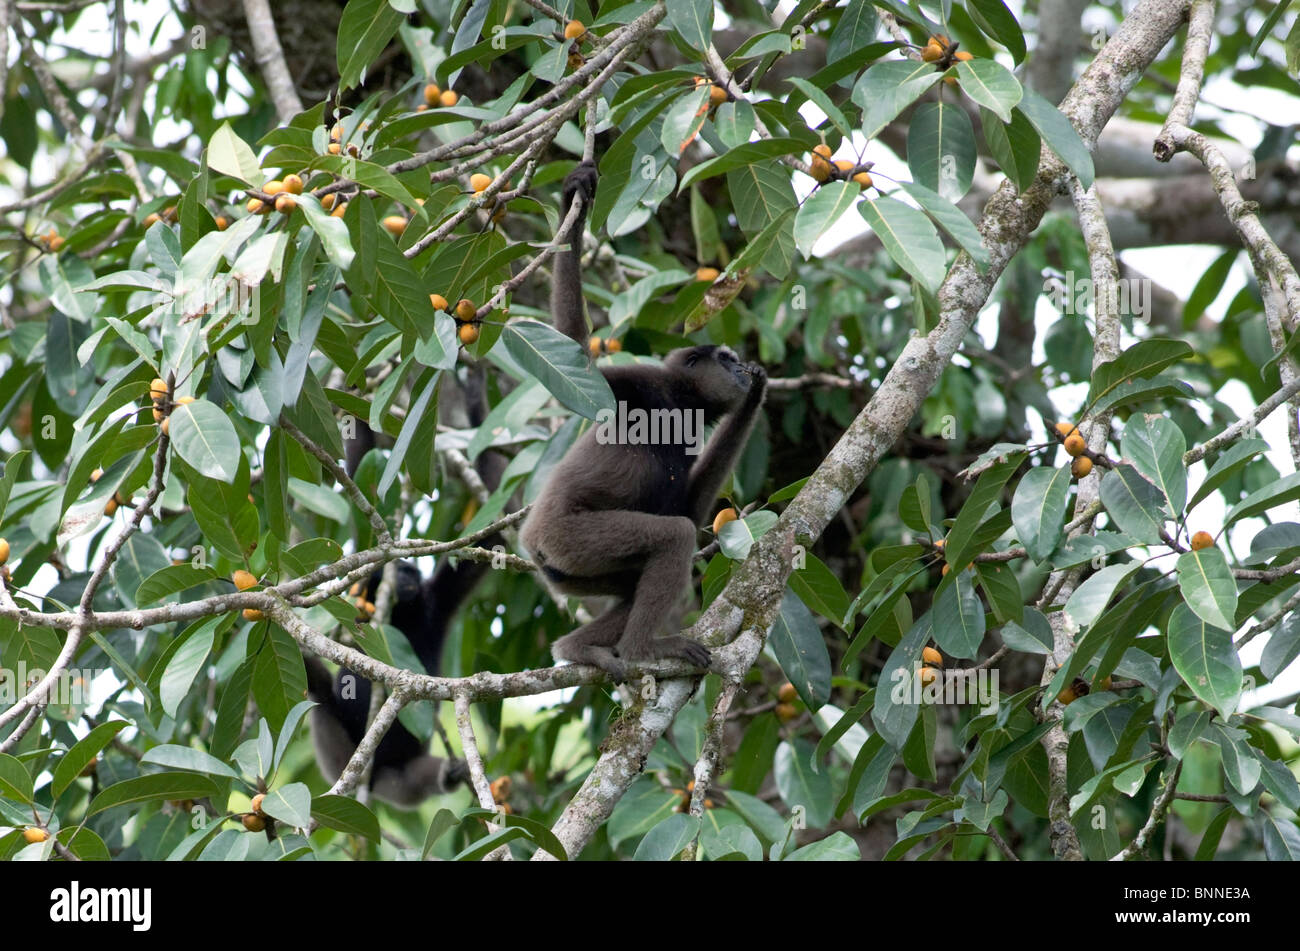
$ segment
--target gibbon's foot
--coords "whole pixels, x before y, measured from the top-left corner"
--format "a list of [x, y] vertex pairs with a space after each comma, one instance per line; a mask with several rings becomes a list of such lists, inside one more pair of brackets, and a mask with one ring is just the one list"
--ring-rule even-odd
[[449, 790], [462, 783], [468, 783], [470, 779], [470, 772], [466, 762], [458, 759], [448, 759], [443, 776], [444, 785]]
[[681, 635], [670, 635], [652, 640], [649, 644], [644, 657], [625, 657], [621, 658], [625, 663], [634, 665], [637, 661], [645, 661], [661, 659], [678, 659], [699, 667], [707, 669], [711, 661], [711, 654], [708, 648], [699, 642]]
[[594, 162], [582, 162], [565, 178], [562, 192], [564, 204], [562, 209], [561, 220], [567, 214], [574, 194], [580, 192], [583, 196], [585, 205], [590, 205], [594, 197], [598, 176], [597, 169]]
[[597, 667], [607, 672], [617, 683], [625, 679], [627, 670], [625, 664], [617, 658], [609, 647], [586, 642], [581, 630], [558, 639], [552, 646], [552, 655], [556, 660]]

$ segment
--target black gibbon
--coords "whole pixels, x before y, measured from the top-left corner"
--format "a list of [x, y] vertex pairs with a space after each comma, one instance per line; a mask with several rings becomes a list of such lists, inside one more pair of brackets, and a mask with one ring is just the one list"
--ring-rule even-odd
[[[429, 675], [438, 675], [441, 651], [451, 619], [490, 566], [466, 561], [453, 564], [446, 561], [426, 581], [414, 564], [399, 561], [390, 623], [405, 635]], [[371, 681], [343, 667], [333, 677], [318, 657], [305, 656], [309, 697], [317, 703], [309, 717], [318, 766], [327, 780], [333, 782], [342, 772], [365, 733], [370, 707]], [[413, 808], [432, 795], [448, 792], [469, 777], [464, 761], [431, 756], [426, 745], [399, 721], [394, 722], [377, 747], [370, 778], [371, 795], [402, 808]], [[501, 454], [489, 450], [478, 457], [477, 470], [490, 490], [498, 487], [507, 461]], [[374, 433], [362, 423], [355, 438], [347, 441], [347, 471], [354, 476], [362, 457], [374, 444]], [[376, 570], [368, 580], [365, 599], [373, 603], [383, 573]], [[470, 398], [467, 410], [474, 425], [482, 422], [483, 409]], [[500, 540], [495, 535], [482, 543], [489, 548]]]
[[[609, 610], [555, 642], [551, 651], [557, 659], [598, 666], [620, 681], [627, 677], [627, 664], [660, 658], [679, 658], [704, 668], [711, 658], [706, 646], [678, 634], [659, 636], [678, 616], [678, 608], [690, 586], [697, 527], [706, 518], [747, 439], [763, 400], [767, 377], [761, 366], [742, 363], [728, 347], [708, 345], [672, 350], [661, 364], [601, 368], [617, 402], [629, 410], [699, 412], [707, 424], [721, 421], [704, 449], [693, 456], [685, 440], [643, 444], [600, 443], [597, 428], [589, 429], [555, 467], [527, 519], [520, 536], [550, 587], [564, 594], [615, 598]], [[580, 252], [587, 211], [596, 189], [595, 164], [583, 162], [564, 180], [562, 216], [567, 215], [574, 195], [582, 198], [582, 211], [569, 237], [568, 248], [555, 256], [551, 305], [556, 328], [583, 345], [587, 331], [581, 287]]]
[[[340, 775], [364, 735], [370, 708], [371, 681], [343, 667], [333, 677], [318, 657], [307, 656], [308, 694], [317, 704], [310, 713], [312, 737], [319, 769], [331, 783]], [[432, 795], [448, 792], [468, 776], [463, 762], [430, 756], [426, 745], [399, 721], [395, 721], [377, 746], [370, 778], [371, 794], [394, 805], [410, 809]], [[435, 607], [439, 602], [438, 588], [444, 588], [442, 602], [458, 602], [454, 589], [449, 598], [437, 572], [426, 582], [410, 562], [399, 562], [391, 621], [407, 637], [428, 672], [436, 674], [448, 618], [436, 619]], [[377, 571], [370, 577], [365, 599], [373, 601], [382, 573]]]

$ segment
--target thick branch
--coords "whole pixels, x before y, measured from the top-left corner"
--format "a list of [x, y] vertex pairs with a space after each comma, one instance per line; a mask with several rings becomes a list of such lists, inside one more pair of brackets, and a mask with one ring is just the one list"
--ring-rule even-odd
[[285, 123], [304, 110], [286, 62], [268, 0], [243, 0], [243, 6], [258, 67], [261, 71], [281, 122]]

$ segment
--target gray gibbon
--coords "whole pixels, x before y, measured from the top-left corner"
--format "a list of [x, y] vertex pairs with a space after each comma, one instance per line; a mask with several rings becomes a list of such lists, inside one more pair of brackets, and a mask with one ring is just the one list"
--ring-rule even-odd
[[[441, 651], [452, 618], [490, 566], [464, 561], [454, 564], [445, 560], [427, 580], [412, 562], [398, 562], [390, 623], [406, 637], [428, 674], [439, 674]], [[333, 676], [316, 655], [305, 655], [309, 696], [316, 704], [309, 716], [317, 763], [324, 777], [332, 783], [342, 772], [365, 733], [370, 707], [371, 681], [343, 667]], [[432, 795], [448, 792], [469, 778], [464, 761], [434, 757], [425, 744], [399, 721], [395, 721], [378, 744], [370, 776], [371, 795], [401, 808], [413, 808]], [[363, 457], [375, 443], [374, 431], [361, 422], [355, 438], [346, 441], [346, 470], [354, 477]], [[476, 468], [487, 487], [496, 490], [508, 459], [493, 450], [480, 454]], [[472, 425], [480, 424], [484, 416], [480, 379], [472, 379], [466, 389], [466, 409]], [[365, 600], [373, 602], [383, 573], [376, 570], [367, 581]], [[489, 548], [501, 540], [495, 535], [482, 543]]]
[[[711, 662], [708, 648], [694, 640], [665, 630], [679, 618], [678, 609], [690, 585], [697, 530], [710, 511], [755, 422], [764, 397], [767, 376], [761, 365], [744, 363], [726, 346], [703, 345], [672, 350], [660, 365], [641, 364], [600, 368], [617, 401], [629, 410], [701, 412], [706, 423], [718, 424], [704, 449], [693, 457], [684, 441], [638, 444], [599, 442], [596, 427], [589, 429], [556, 465], [527, 518], [520, 536], [550, 588], [565, 595], [611, 597], [613, 603], [604, 613], [552, 644], [555, 659], [599, 666], [619, 682], [627, 679], [629, 664], [673, 657], [704, 668]], [[575, 195], [581, 198], [581, 212], [569, 236], [567, 249], [554, 256], [551, 307], [556, 328], [583, 346], [587, 339], [580, 266], [582, 235], [598, 177], [594, 163], [583, 162], [564, 180], [562, 217], [567, 215]]]

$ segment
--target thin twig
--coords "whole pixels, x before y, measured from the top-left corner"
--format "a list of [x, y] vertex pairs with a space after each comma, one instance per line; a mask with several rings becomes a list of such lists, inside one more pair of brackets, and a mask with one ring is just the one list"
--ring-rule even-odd
[[[467, 694], [457, 693], [454, 697], [455, 716], [462, 745], [463, 755], [470, 774], [471, 785], [482, 808], [495, 811], [496, 805], [478, 746], [471, 718], [470, 699]], [[512, 856], [508, 846], [504, 845], [489, 854], [485, 859], [495, 861], [510, 860]], [[495, 823], [488, 822], [487, 827], [490, 834], [501, 828]]]
[[323, 465], [345, 491], [353, 503], [366, 517], [381, 544], [390, 540], [392, 536], [388, 525], [374, 508], [356, 483], [331, 455], [282, 415], [278, 423], [287, 434], [301, 445]]
[[371, 768], [376, 750], [407, 701], [399, 690], [393, 690], [386, 699], [365, 733], [341, 774], [328, 791], [332, 795], [351, 796]]
[[1171, 107], [1161, 131], [1155, 140], [1154, 153], [1158, 161], [1168, 162], [1177, 151], [1170, 130], [1173, 125], [1190, 126], [1201, 90], [1205, 65], [1213, 32], [1215, 8], [1213, 0], [1192, 0], [1178, 83]]
[[1174, 798], [1182, 767], [1182, 760], [1177, 761], [1171, 776], [1166, 773], [1165, 786], [1154, 802], [1148, 818], [1131, 843], [1113, 857], [1110, 861], [1128, 861], [1142, 852], [1151, 836], [1162, 820], [1170, 804]]

